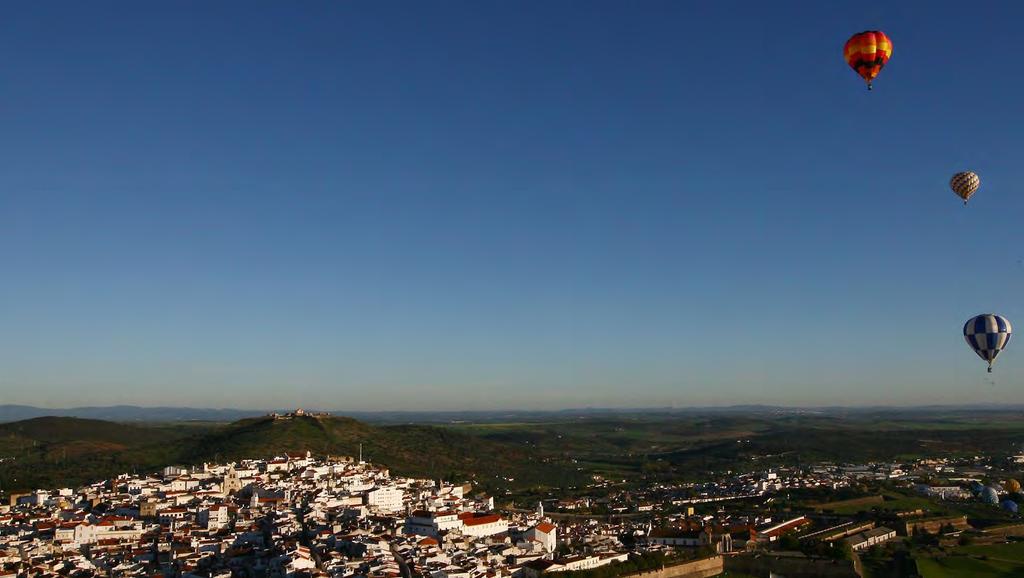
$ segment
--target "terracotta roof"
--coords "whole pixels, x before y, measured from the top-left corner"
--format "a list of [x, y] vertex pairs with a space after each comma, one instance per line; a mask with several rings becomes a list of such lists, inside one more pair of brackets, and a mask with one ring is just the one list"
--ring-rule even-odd
[[[434, 518], [438, 517], [455, 515], [456, 513], [452, 511], [443, 511], [431, 512], [424, 510], [417, 510], [412, 512], [412, 517]], [[466, 513], [471, 516], [473, 513]], [[460, 519], [463, 515], [459, 515]]]
[[650, 536], [652, 538], [675, 539], [697, 539], [703, 534], [703, 530], [690, 530], [679, 528], [656, 528], [651, 531]]
[[464, 525], [469, 526], [473, 526], [497, 522], [501, 520], [500, 515], [494, 514], [490, 515], [478, 516], [463, 520]]
[[765, 536], [779, 536], [791, 530], [810, 523], [808, 519], [801, 517], [759, 532], [760, 535]]
[[556, 529], [556, 525], [549, 523], [541, 523], [536, 526], [536, 530], [543, 533], [547, 534], [551, 532]]

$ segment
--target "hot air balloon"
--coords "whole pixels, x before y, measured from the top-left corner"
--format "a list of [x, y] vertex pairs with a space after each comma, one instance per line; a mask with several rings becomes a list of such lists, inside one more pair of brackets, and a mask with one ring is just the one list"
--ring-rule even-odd
[[966, 205], [971, 196], [977, 191], [980, 186], [980, 178], [976, 173], [969, 171], [955, 173], [950, 181], [950, 187], [957, 195], [963, 199], [964, 205]]
[[865, 31], [854, 35], [846, 43], [844, 49], [844, 57], [849, 66], [855, 70], [867, 83], [868, 90], [872, 90], [872, 81], [879, 73], [891, 57], [893, 46], [889, 38], [882, 31]]
[[1015, 479], [1007, 479], [1004, 485], [1004, 488], [1007, 492], [1012, 493], [1019, 493], [1021, 489], [1021, 484]]
[[981, 496], [981, 500], [985, 503], [992, 505], [999, 505], [999, 498], [998, 493], [992, 486], [986, 486], [982, 491]]
[[998, 355], [1008, 344], [1012, 335], [1012, 328], [1010, 322], [1004, 317], [993, 314], [982, 314], [969, 319], [963, 329], [965, 339], [979, 357], [988, 362], [988, 372], [992, 373], [992, 365]]

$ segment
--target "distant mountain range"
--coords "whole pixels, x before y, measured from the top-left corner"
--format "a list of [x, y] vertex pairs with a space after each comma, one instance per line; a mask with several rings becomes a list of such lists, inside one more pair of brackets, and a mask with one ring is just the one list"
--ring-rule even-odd
[[153, 422], [196, 421], [208, 421], [223, 422], [261, 415], [268, 413], [257, 410], [219, 409], [177, 407], [146, 407], [122, 405], [116, 406], [95, 406], [54, 409], [22, 405], [0, 405], [0, 423], [25, 420], [45, 416], [67, 417], [124, 422], [139, 421]]
[[[760, 405], [630, 408], [585, 408], [550, 410], [435, 411], [331, 411], [332, 414], [343, 414], [369, 423], [386, 424], [534, 421], [556, 416], [560, 418], [577, 417], [582, 419], [615, 416], [649, 416], [711, 414], [808, 414], [851, 415], [875, 413], [884, 414], [905, 414], [945, 412], [974, 412], [1024, 410], [1024, 405], [975, 405], [953, 406], [857, 406], [795, 407]], [[286, 413], [296, 408], [283, 408], [267, 410], [216, 408], [118, 406], [92, 406], [54, 409], [23, 405], [0, 404], [0, 423], [18, 421], [47, 416], [71, 417], [121, 422], [181, 422], [185, 421], [228, 422], [275, 413]], [[315, 408], [304, 409], [320, 411]]]

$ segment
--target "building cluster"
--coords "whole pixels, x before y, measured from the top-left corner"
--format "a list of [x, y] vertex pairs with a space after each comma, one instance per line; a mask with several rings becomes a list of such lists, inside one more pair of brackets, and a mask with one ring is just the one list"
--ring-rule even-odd
[[[309, 452], [190, 468], [170, 467], [150, 475], [125, 475], [83, 487], [11, 495], [9, 505], [0, 505], [0, 578], [66, 576], [123, 578], [140, 576], [285, 578], [295, 576], [344, 578], [537, 578], [542, 574], [594, 569], [656, 551], [678, 556], [680, 548], [706, 555], [794, 548], [794, 538], [801, 543], [845, 544], [856, 552], [894, 539], [897, 531], [875, 521], [773, 507], [777, 498], [799, 490], [838, 490], [871, 480], [893, 481], [937, 499], [976, 499], [1019, 495], [1020, 486], [1015, 480], [983, 487], [975, 481], [992, 470], [976, 461], [922, 460], [906, 464], [812, 465], [733, 474], [705, 483], [619, 485], [599, 479], [573, 497], [557, 494], [524, 508], [498, 511], [493, 500], [466, 484], [392, 476], [387, 468], [350, 457], [313, 457]], [[966, 521], [895, 517], [901, 535], [911, 535], [920, 526], [931, 533]]]
[[296, 409], [296, 410], [282, 414], [276, 412], [266, 415], [277, 420], [288, 420], [290, 419], [307, 417], [318, 418], [329, 417], [331, 413], [321, 411], [317, 412], [305, 410], [301, 408]]
[[107, 576], [116, 577], [170, 575], [283, 577], [297, 575], [341, 577], [387, 577], [477, 578], [520, 575], [529, 561], [555, 558], [557, 527], [538, 512], [510, 515], [495, 513], [493, 499], [472, 495], [470, 486], [391, 476], [387, 469], [350, 458], [315, 458], [307, 453], [196, 468], [169, 467], [155, 475], [127, 475], [78, 489], [44, 490], [11, 496], [10, 504], [0, 507], [0, 576]]
[[[809, 523], [805, 518], [774, 519], [770, 516], [699, 516], [689, 507], [670, 515], [636, 506], [640, 517], [572, 517], [555, 522], [540, 503], [528, 510], [496, 511], [493, 499], [474, 491], [470, 485], [392, 476], [386, 468], [347, 457], [318, 458], [306, 453], [189, 468], [170, 467], [151, 475], [126, 475], [76, 489], [43, 490], [11, 496], [11, 504], [0, 507], [0, 578], [11, 576], [106, 576], [117, 578], [149, 576], [258, 577], [322, 576], [332, 578], [535, 578], [541, 574], [591, 569], [623, 561], [636, 554], [690, 546], [704, 551], [735, 552], [770, 543], [785, 533], [798, 531]], [[785, 478], [766, 475], [737, 483], [743, 493], [787, 483]], [[664, 488], [638, 495], [651, 504]], [[712, 498], [696, 492], [695, 502]]]

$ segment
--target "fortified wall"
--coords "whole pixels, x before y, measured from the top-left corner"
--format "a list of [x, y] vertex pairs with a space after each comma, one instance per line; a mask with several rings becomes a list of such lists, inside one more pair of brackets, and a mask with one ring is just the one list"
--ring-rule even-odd
[[724, 568], [722, 556], [713, 556], [711, 557], [662, 568], [663, 569], [627, 575], [623, 578], [707, 578], [721, 574]]
[[924, 530], [932, 534], [938, 533], [946, 526], [951, 526], [957, 530], [962, 530], [969, 529], [970, 527], [965, 516], [949, 516], [947, 517], [932, 518], [906, 521], [904, 528], [904, 535], [911, 535], [916, 531]]
[[750, 555], [726, 556], [724, 563], [724, 570], [741, 573], [767, 578], [773, 574], [779, 574], [791, 578], [861, 578], [855, 569], [852, 561], [821, 558], [778, 556], [765, 554], [756, 556]]
[[1009, 525], [1005, 525], [987, 528], [981, 531], [981, 534], [985, 536], [1014, 537], [1024, 537], [1024, 524], [1011, 524]]

